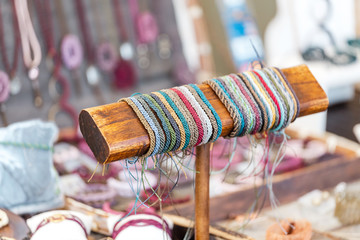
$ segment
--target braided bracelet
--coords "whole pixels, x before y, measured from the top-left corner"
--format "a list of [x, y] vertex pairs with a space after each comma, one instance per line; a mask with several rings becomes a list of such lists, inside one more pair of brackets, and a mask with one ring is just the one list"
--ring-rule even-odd
[[140, 97], [143, 95], [140, 95], [133, 98], [137, 100], [143, 107], [147, 112], [152, 121], [155, 125], [157, 129], [155, 132], [156, 143], [159, 143], [159, 147], [156, 151], [156, 145], [155, 148], [155, 154], [160, 153], [162, 153], [165, 145], [165, 135], [163, 130], [158, 120], [154, 114], [151, 110], [147, 103]]
[[299, 116], [300, 110], [300, 104], [298, 99], [293, 89], [285, 76], [281, 70], [277, 68], [272, 68], [274, 71], [278, 73], [279, 78], [285, 82], [285, 86], [287, 86], [289, 90], [288, 92], [291, 93], [291, 94], [296, 105], [296, 113], [292, 120], [293, 121]]
[[234, 74], [230, 74], [229, 76], [234, 80], [234, 82], [238, 87], [242, 94], [246, 99], [252, 109], [253, 114], [255, 115], [254, 120], [255, 121], [253, 129], [254, 130], [250, 133], [253, 134], [259, 132], [262, 126], [262, 114], [257, 102], [252, 95], [240, 77]]
[[269, 121], [266, 130], [265, 128], [266, 131], [270, 129], [275, 124], [276, 118], [275, 110], [270, 99], [267, 95], [265, 91], [262, 87], [261, 84], [259, 84], [257, 79], [249, 72], [243, 72], [242, 75], [243, 76], [250, 82], [254, 90], [256, 95], [259, 96], [266, 109], [268, 117], [269, 117]]
[[[175, 150], [185, 149], [189, 143], [190, 137], [190, 133], [188, 125], [185, 121], [184, 117], [180, 111], [166, 94], [163, 95], [165, 95], [169, 98], [170, 102], [159, 92], [154, 92], [150, 95], [157, 101], [161, 101], [161, 102], [174, 120], [175, 120], [177, 126], [180, 133], [180, 144], [178, 148], [175, 148]], [[175, 132], [177, 133], [176, 128], [174, 125]]]
[[257, 131], [258, 132], [262, 132], [266, 130], [269, 124], [269, 118], [268, 111], [261, 98], [256, 94], [255, 90], [249, 80], [244, 75], [240, 74], [237, 75], [240, 84], [244, 84], [245, 85], [244, 89], [247, 89], [250, 93], [249, 97], [250, 96], [253, 97], [255, 101], [253, 102], [257, 104], [258, 108], [259, 106], [261, 120], [259, 128]]
[[[154, 94], [150, 94], [148, 95], [150, 100], [154, 101], [154, 104], [161, 108], [162, 112], [166, 115], [165, 116], [163, 116], [167, 118], [167, 122], [172, 126], [170, 127], [169, 127], [172, 139], [171, 143], [169, 147], [169, 151], [171, 151], [179, 149], [181, 142], [181, 138], [182, 138], [180, 130], [178, 125], [176, 121], [159, 97]], [[185, 135], [184, 131], [183, 134]], [[175, 112], [174, 113], [176, 116]]]
[[175, 143], [175, 133], [161, 108], [160, 108], [156, 102], [154, 103], [147, 94], [146, 94], [139, 95], [139, 99], [140, 98], [146, 102], [149, 106], [156, 114], [161, 123], [161, 125], [166, 137], [163, 139], [165, 139], [165, 143], [160, 152], [163, 153], [169, 151], [169, 148], [172, 148]]
[[210, 122], [212, 130], [211, 134], [209, 134], [207, 141], [207, 142], [211, 141], [215, 141], [214, 140], [218, 134], [219, 130], [218, 127], [217, 120], [213, 113], [206, 103], [203, 100], [198, 93], [194, 88], [195, 87], [188, 85], [183, 86], [190, 92], [195, 99], [195, 100], [200, 106], [203, 111], [204, 111]]
[[292, 89], [291, 87], [283, 77], [277, 70], [273, 68], [269, 68], [269, 71], [273, 72], [275, 77], [279, 80], [278, 81], [282, 83], [281, 85], [283, 86], [284, 90], [288, 96], [290, 100], [289, 103], [290, 103], [292, 107], [291, 110], [292, 114], [289, 117], [289, 122], [288, 124], [296, 118], [299, 105], [298, 101], [297, 103], [297, 98], [292, 91]]
[[142, 110], [129, 98], [124, 98], [119, 100], [120, 101], [125, 101], [133, 110], [136, 114], [142, 124], [147, 131], [149, 136], [150, 142], [149, 150], [142, 156], [140, 157], [146, 157], [154, 155], [155, 145], [155, 135], [153, 127], [152, 129], [153, 124], [150, 124], [145, 118], [143, 114], [147, 114], [141, 105]]
[[243, 131], [244, 127], [244, 119], [240, 110], [222, 85], [220, 81], [217, 79], [213, 79], [205, 82], [205, 83], [209, 84], [214, 91], [218, 96], [229, 112], [234, 122], [234, 127], [232, 131], [229, 135], [229, 137], [231, 137], [240, 136]]
[[190, 146], [194, 146], [197, 142], [199, 137], [199, 133], [198, 128], [194, 119], [188, 108], [187, 108], [178, 95], [173, 91], [168, 89], [166, 90], [162, 90], [162, 92], [166, 93], [169, 97], [174, 103], [178, 108], [183, 115], [185, 119], [185, 123], [186, 121], [189, 127], [190, 133], [189, 147]]
[[250, 132], [251, 129], [253, 125], [253, 119], [252, 117], [253, 115], [248, 105], [244, 100], [245, 98], [241, 96], [238, 89], [236, 84], [233, 83], [233, 79], [232, 78], [227, 76], [224, 76], [218, 79], [218, 80], [222, 82], [224, 87], [229, 93], [231, 97], [240, 110], [243, 115], [244, 119], [244, 135]]
[[259, 74], [255, 72], [249, 72], [256, 80], [259, 85], [263, 90], [265, 95], [268, 99], [270, 105], [273, 112], [273, 116], [275, 117], [275, 120], [271, 126], [269, 130], [273, 129], [279, 123], [281, 115], [280, 108], [278, 104], [277, 100], [272, 92]]
[[222, 124], [221, 120], [219, 116], [215, 110], [202, 92], [199, 87], [198, 88], [195, 84], [191, 84], [189, 85], [188, 85], [190, 90], [190, 86], [195, 90], [201, 99], [204, 104], [209, 108], [215, 119], [216, 121], [217, 127], [218, 128], [214, 127], [214, 133], [212, 138], [211, 141], [216, 141], [220, 136], [222, 132]]
[[200, 144], [204, 136], [204, 131], [201, 120], [199, 116], [192, 106], [190, 102], [187, 99], [182, 92], [175, 88], [171, 88], [170, 90], [174, 91], [180, 98], [186, 108], [188, 109], [192, 116], [194, 120], [198, 130], [198, 138], [196, 142], [193, 146], [196, 146]]
[[283, 85], [281, 81], [275, 72], [270, 70], [271, 69], [264, 69], [264, 73], [266, 74], [273, 84], [277, 90], [277, 91], [281, 96], [283, 100], [286, 110], [286, 117], [285, 121], [284, 126], [288, 126], [294, 114], [294, 107], [293, 102], [290, 95], [286, 90], [284, 85]]
[[284, 122], [286, 118], [287, 112], [285, 109], [285, 104], [283, 98], [281, 98], [279, 93], [276, 90], [275, 92], [275, 87], [268, 77], [263, 71], [259, 70], [254, 70], [254, 74], [255, 72], [265, 83], [267, 87], [271, 93], [271, 97], [272, 95], [274, 100], [275, 98], [275, 104], [276, 104], [279, 115], [279, 120], [277, 124], [273, 129], [273, 131], [277, 131], [278, 130], [282, 127], [284, 126]]
[[188, 100], [198, 115], [202, 124], [204, 131], [204, 135], [202, 140], [200, 144], [204, 144], [208, 142], [212, 134], [213, 130], [212, 125], [209, 118], [206, 113], [192, 94], [185, 86], [180, 87], [176, 88], [177, 89], [183, 93], [183, 94]]

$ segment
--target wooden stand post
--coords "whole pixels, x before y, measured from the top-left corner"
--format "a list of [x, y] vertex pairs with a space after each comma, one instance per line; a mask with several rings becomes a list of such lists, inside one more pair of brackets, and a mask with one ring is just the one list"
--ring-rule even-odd
[[210, 156], [210, 143], [204, 145], [196, 147], [196, 172], [197, 170], [195, 181], [195, 240], [209, 240], [209, 176], [210, 166], [209, 162]]

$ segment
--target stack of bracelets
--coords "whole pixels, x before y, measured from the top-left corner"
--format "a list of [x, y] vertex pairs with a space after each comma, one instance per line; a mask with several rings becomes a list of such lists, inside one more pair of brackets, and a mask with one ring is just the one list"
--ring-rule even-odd
[[[207, 143], [216, 141], [222, 131], [222, 124], [220, 118], [201, 90], [193, 84], [146, 94], [138, 94], [118, 100], [127, 102], [136, 114], [147, 131], [150, 139], [150, 149], [141, 157], [147, 157], [166, 152], [182, 150]], [[227, 137], [236, 137], [270, 131], [280, 131], [289, 125], [299, 115], [299, 102], [294, 92], [283, 73], [278, 68], [264, 68], [236, 74], [232, 74], [206, 81], [217, 95], [228, 111], [234, 122], [234, 126], [231, 132]]]

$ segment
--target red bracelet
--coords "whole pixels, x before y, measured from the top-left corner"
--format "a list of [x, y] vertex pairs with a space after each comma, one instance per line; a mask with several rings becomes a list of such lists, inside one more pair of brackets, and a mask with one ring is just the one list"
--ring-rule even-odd
[[201, 143], [202, 139], [203, 139], [204, 131], [202, 125], [201, 120], [196, 112], [187, 99], [183, 94], [182, 92], [177, 89], [173, 88], [170, 89], [175, 92], [181, 99], [192, 115], [198, 128], [199, 134], [198, 140], [194, 146], [196, 146]]
[[268, 92], [270, 96], [273, 100], [276, 105], [279, 115], [279, 119], [277, 124], [279, 124], [281, 117], [281, 112], [279, 104], [275, 96], [274, 95], [274, 94], [268, 86], [260, 75], [256, 71], [252, 71], [252, 73], [254, 73], [260, 80], [262, 84], [265, 88], [267, 92]]

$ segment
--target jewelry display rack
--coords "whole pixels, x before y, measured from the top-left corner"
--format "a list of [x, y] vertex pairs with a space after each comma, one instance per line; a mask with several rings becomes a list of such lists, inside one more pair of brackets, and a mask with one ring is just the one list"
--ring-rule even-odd
[[[98, 162], [105, 164], [115, 161], [142, 155], [148, 151], [150, 141], [147, 132], [129, 105], [124, 102], [119, 102], [85, 109], [80, 113], [79, 122], [81, 131], [86, 141], [93, 152]], [[303, 116], [325, 111], [328, 106], [328, 98], [306, 65], [301, 65], [296, 67], [288, 68], [282, 70], [300, 101], [300, 112], [299, 116]], [[210, 144], [206, 144], [196, 147], [196, 170], [197, 172], [195, 180], [195, 240], [209, 240], [209, 168]], [[220, 117], [223, 127], [221, 136], [227, 136], [233, 128], [233, 121], [225, 107], [209, 86], [205, 84], [197, 85], [203, 92]]]

